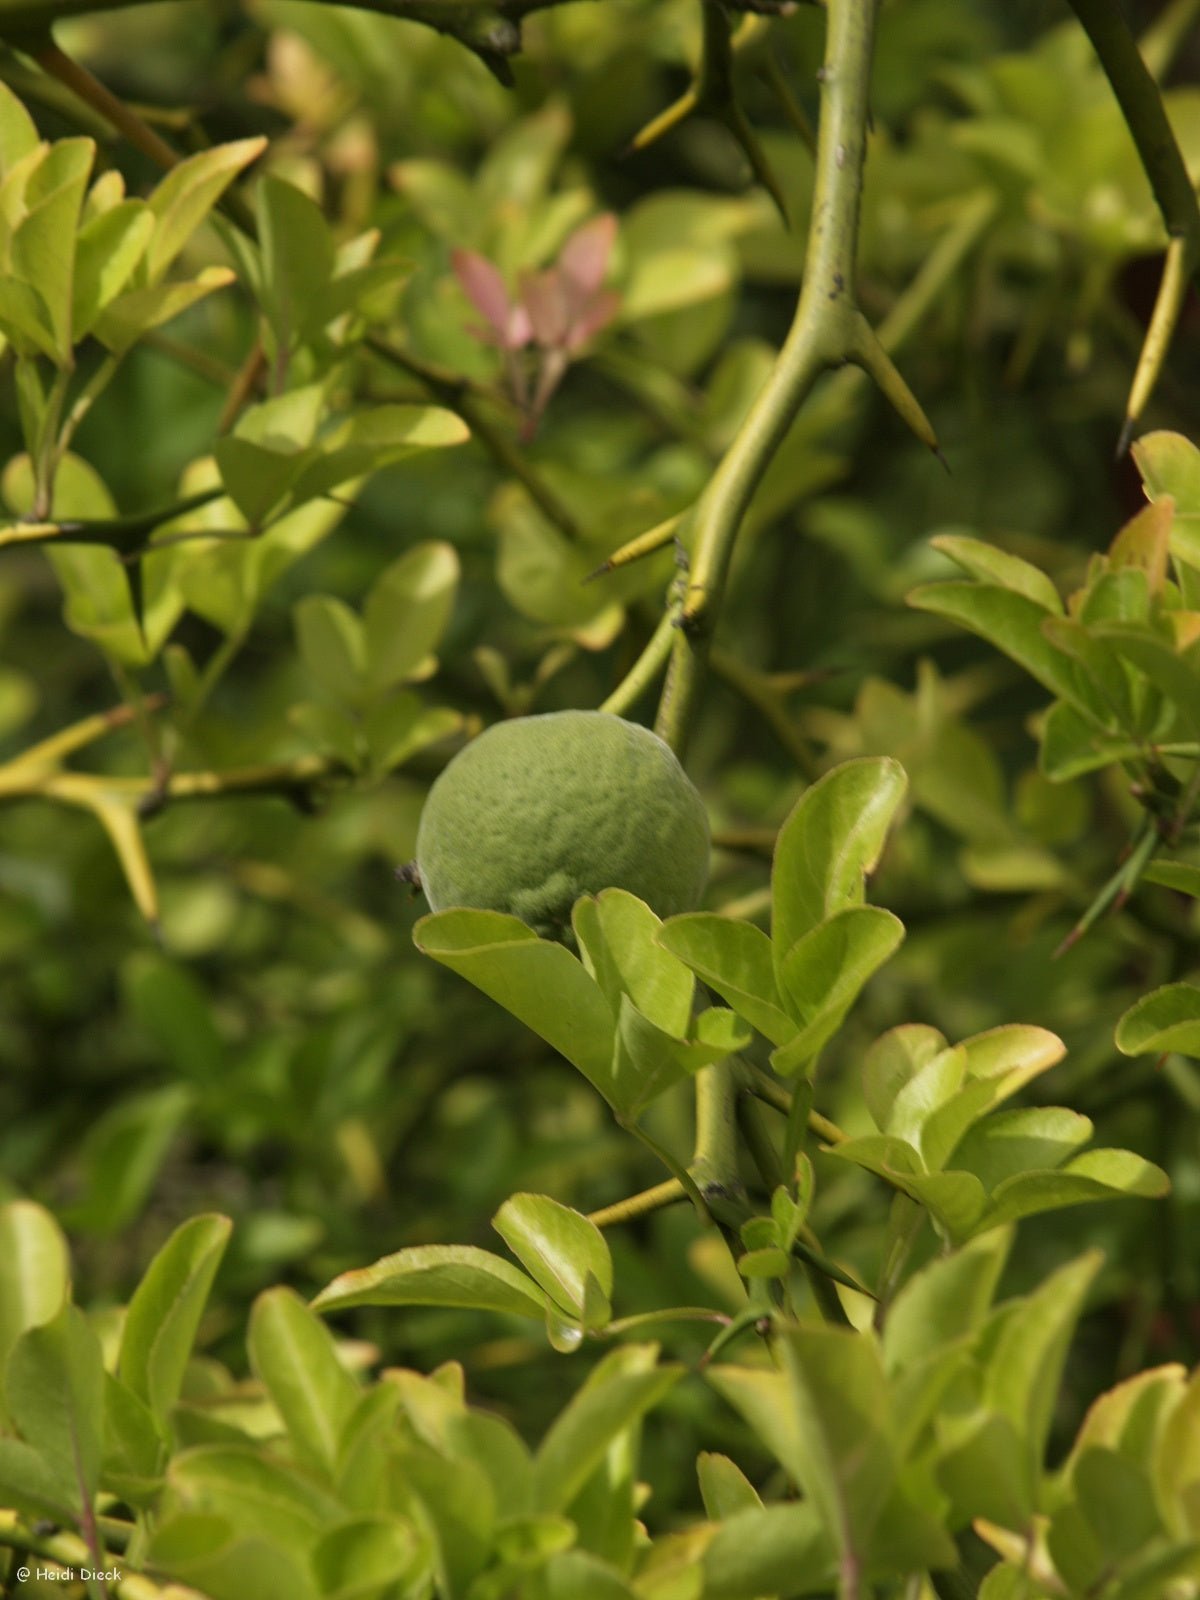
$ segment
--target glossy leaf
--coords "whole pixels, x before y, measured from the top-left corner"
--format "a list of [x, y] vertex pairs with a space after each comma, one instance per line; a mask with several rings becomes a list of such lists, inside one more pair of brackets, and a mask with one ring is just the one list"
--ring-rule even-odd
[[1118, 1048], [1127, 1056], [1174, 1051], [1200, 1058], [1200, 985], [1181, 982], [1166, 985], [1150, 992], [1126, 1011], [1118, 1023], [1115, 1037]]
[[775, 1044], [782, 1044], [795, 1035], [795, 1023], [785, 1010], [776, 981], [770, 939], [752, 924], [707, 913], [694, 913], [668, 919], [657, 934], [658, 943], [690, 967], [756, 1029]]
[[118, 1377], [162, 1420], [178, 1397], [203, 1310], [232, 1229], [229, 1220], [219, 1215], [200, 1215], [181, 1225], [156, 1254], [130, 1301], [124, 1324], [117, 1367]]
[[834, 1553], [827, 1534], [812, 1504], [801, 1503], [742, 1509], [726, 1517], [703, 1553], [704, 1600], [751, 1600], [766, 1594], [820, 1592], [836, 1582]]
[[800, 1445], [800, 1483], [844, 1557], [864, 1561], [894, 1479], [896, 1464], [890, 1435], [890, 1403], [880, 1350], [872, 1336], [834, 1327], [804, 1327], [789, 1331], [781, 1343]]
[[24, 1331], [49, 1322], [59, 1313], [70, 1292], [70, 1268], [67, 1243], [58, 1224], [49, 1212], [31, 1201], [14, 1199], [0, 1208], [0, 1376], [4, 1371], [12, 1348]]
[[602, 1232], [583, 1215], [543, 1195], [518, 1194], [505, 1201], [493, 1219], [493, 1226], [530, 1274], [557, 1305], [578, 1317], [583, 1318], [589, 1277], [599, 1288], [606, 1303], [611, 1297], [613, 1286], [612, 1258]]
[[206, 218], [230, 182], [266, 149], [266, 138], [254, 137], [203, 150], [182, 160], [161, 180], [147, 201], [156, 221], [154, 237], [147, 252], [146, 267], [150, 285], [159, 284], [196, 229]]
[[983, 583], [943, 582], [923, 586], [909, 595], [909, 605], [931, 612], [962, 625], [1011, 657], [1053, 694], [1071, 704], [1086, 715], [1094, 716], [1094, 709], [1081, 689], [1077, 667], [1050, 644], [1041, 625], [1051, 613], [1035, 600], [1009, 589]]
[[413, 932], [417, 948], [468, 980], [532, 1029], [574, 1064], [603, 1094], [611, 1091], [611, 1065], [615, 1020], [601, 990], [579, 961], [562, 946], [538, 939], [535, 933], [517, 918], [491, 912], [452, 910], [421, 918]]
[[585, 896], [577, 902], [571, 918], [584, 965], [599, 986], [614, 1013], [619, 1012], [622, 995], [627, 995], [644, 1018], [672, 1038], [687, 1038], [691, 1021], [694, 979], [688, 968], [670, 953], [658, 936], [663, 923], [643, 901], [621, 889], [606, 889], [598, 897]]
[[249, 1323], [248, 1348], [252, 1366], [274, 1401], [298, 1458], [331, 1475], [336, 1465], [341, 1435], [359, 1397], [359, 1387], [340, 1359], [328, 1330], [291, 1289], [280, 1287], [263, 1292], [254, 1303]]
[[365, 1268], [354, 1269], [338, 1276], [315, 1297], [312, 1308], [325, 1312], [361, 1305], [432, 1305], [484, 1310], [543, 1320], [547, 1299], [533, 1280], [501, 1258], [472, 1246], [422, 1246], [399, 1251]]
[[947, 534], [934, 537], [929, 543], [982, 582], [992, 582], [1015, 593], [1023, 595], [1052, 615], [1062, 615], [1063, 607], [1061, 599], [1051, 580], [1036, 566], [995, 546], [973, 538], [960, 535]]
[[68, 1304], [49, 1322], [27, 1330], [14, 1345], [6, 1366], [4, 1386], [8, 1412], [28, 1445], [32, 1447], [71, 1508], [76, 1522], [89, 1512], [98, 1487], [104, 1423], [103, 1363], [99, 1341], [81, 1310]]
[[342, 1512], [337, 1500], [299, 1469], [242, 1445], [195, 1446], [174, 1456], [167, 1475], [173, 1498], [187, 1510], [221, 1518], [233, 1531], [244, 1536], [260, 1536], [282, 1550], [308, 1550], [325, 1527], [340, 1519]]
[[1122, 1198], [1161, 1198], [1170, 1191], [1169, 1178], [1159, 1167], [1129, 1151], [1100, 1149], [1084, 1152], [1054, 1172], [1023, 1172], [1000, 1183], [991, 1195], [985, 1214], [976, 1227], [977, 1231], [1026, 1216], [1088, 1202]]
[[893, 954], [904, 938], [904, 927], [893, 914], [876, 907], [854, 906], [833, 914], [799, 938], [778, 964], [779, 979], [786, 1003], [801, 1026], [798, 1035], [775, 1052], [771, 1062], [783, 1076], [799, 1073], [816, 1055], [841, 1024], [866, 982]]
[[865, 876], [876, 866], [890, 825], [907, 785], [903, 769], [892, 759], [861, 758], [836, 767], [804, 793], [779, 833], [772, 872], [772, 937], [777, 971], [798, 940], [824, 919], [848, 907], [863, 904]]
[[1194, 567], [1200, 566], [1200, 450], [1181, 434], [1160, 430], [1143, 435], [1134, 445], [1132, 452], [1144, 480], [1147, 493], [1153, 501], [1168, 496], [1174, 500], [1176, 514], [1172, 520], [1171, 539], [1172, 554]]
[[615, 1352], [595, 1369], [584, 1385], [559, 1415], [543, 1439], [534, 1459], [537, 1502], [542, 1511], [566, 1509], [615, 1439], [631, 1427], [672, 1388], [684, 1372], [680, 1366], [656, 1366], [656, 1347], [650, 1346]]

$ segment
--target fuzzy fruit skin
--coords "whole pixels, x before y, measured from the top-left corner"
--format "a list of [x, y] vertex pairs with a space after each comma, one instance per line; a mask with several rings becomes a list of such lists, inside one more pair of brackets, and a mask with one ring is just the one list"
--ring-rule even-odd
[[667, 744], [645, 727], [604, 712], [574, 710], [525, 717], [497, 723], [464, 747], [433, 784], [421, 816], [417, 839], [417, 866], [432, 911], [456, 907], [496, 910], [518, 916], [546, 938], [569, 937], [571, 910], [577, 897], [617, 886], [641, 898], [662, 918], [696, 908], [708, 876], [710, 830], [702, 799]]

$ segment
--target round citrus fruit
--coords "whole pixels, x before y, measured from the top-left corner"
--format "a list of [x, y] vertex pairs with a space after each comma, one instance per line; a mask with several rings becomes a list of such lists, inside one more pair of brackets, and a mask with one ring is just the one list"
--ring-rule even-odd
[[710, 839], [704, 803], [669, 746], [647, 728], [603, 712], [572, 710], [498, 722], [465, 747], [434, 782], [422, 813], [417, 838], [417, 871], [432, 910], [465, 907], [513, 913], [547, 938], [569, 937], [571, 910], [578, 897], [619, 886], [643, 900], [662, 918], [696, 907], [707, 879]]

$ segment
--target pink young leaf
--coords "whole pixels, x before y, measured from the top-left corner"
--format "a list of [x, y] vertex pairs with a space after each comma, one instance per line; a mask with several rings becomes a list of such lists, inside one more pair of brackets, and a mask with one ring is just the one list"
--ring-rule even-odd
[[559, 256], [558, 267], [579, 300], [588, 299], [598, 291], [603, 281], [616, 236], [617, 218], [611, 213], [604, 213], [580, 227], [567, 240]]
[[477, 252], [457, 248], [452, 255], [453, 269], [461, 287], [473, 305], [484, 317], [496, 342], [506, 349], [517, 349], [529, 342], [531, 331], [528, 318], [521, 307], [511, 301], [503, 278], [496, 266]]
[[571, 310], [564, 282], [556, 268], [536, 273], [522, 274], [520, 287], [521, 301], [528, 315], [534, 337], [538, 344], [548, 348], [560, 347], [565, 341], [569, 329]]
[[567, 335], [566, 344], [568, 350], [573, 353], [579, 350], [583, 345], [612, 321], [619, 310], [620, 296], [614, 291], [601, 291], [592, 298], [573, 319]]

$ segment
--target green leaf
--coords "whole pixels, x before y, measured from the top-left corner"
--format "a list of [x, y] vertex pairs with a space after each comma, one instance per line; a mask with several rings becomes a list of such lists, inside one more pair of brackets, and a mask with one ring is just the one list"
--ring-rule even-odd
[[118, 1099], [88, 1129], [82, 1148], [84, 1183], [82, 1198], [71, 1208], [72, 1225], [102, 1234], [113, 1234], [133, 1220], [144, 1205], [180, 1128], [194, 1103], [194, 1092], [183, 1084], [171, 1084], [163, 1088]]
[[1035, 1507], [1036, 1467], [1018, 1429], [1009, 1418], [981, 1408], [968, 1413], [950, 1414], [939, 1422], [937, 1477], [950, 1502], [957, 1520], [984, 1518], [1002, 1527], [1017, 1530], [1027, 1527]]
[[20, 99], [6, 84], [0, 83], [0, 178], [6, 177], [15, 165], [38, 147], [39, 137], [35, 124]]
[[1176, 861], [1158, 860], [1151, 862], [1142, 875], [1144, 881], [1164, 886], [1200, 900], [1200, 865]]
[[1063, 605], [1057, 589], [1046, 574], [1028, 562], [985, 542], [966, 536], [946, 534], [933, 537], [929, 543], [981, 582], [991, 582], [1031, 600], [1051, 615], [1063, 615]]
[[161, 954], [141, 951], [134, 953], [123, 970], [123, 998], [142, 1028], [146, 1029], [173, 1069], [198, 1086], [212, 1086], [220, 1082], [227, 1059], [225, 1044], [215, 1023], [208, 993], [189, 967]]
[[153, 1259], [130, 1302], [125, 1319], [117, 1365], [118, 1377], [162, 1420], [177, 1400], [203, 1310], [233, 1225], [221, 1215], [199, 1215], [177, 1228]]
[[293, 487], [297, 500], [310, 499], [430, 449], [440, 449], [461, 444], [470, 437], [468, 428], [454, 412], [431, 406], [391, 404], [376, 406], [347, 418], [322, 439], [317, 454], [305, 466]]
[[923, 1024], [905, 1024], [892, 1029], [876, 1040], [867, 1053], [863, 1069], [863, 1096], [877, 1127], [881, 1132], [890, 1132], [893, 1107], [904, 1087], [932, 1060], [946, 1049], [947, 1040], [935, 1029]]
[[366, 663], [362, 627], [358, 618], [342, 600], [330, 596], [311, 594], [301, 599], [293, 610], [299, 648], [306, 667], [320, 689], [328, 698], [343, 705], [354, 706], [361, 698]]
[[560, 1413], [541, 1442], [535, 1458], [535, 1490], [538, 1509], [550, 1512], [565, 1510], [583, 1486], [615, 1439], [634, 1426], [677, 1382], [685, 1370], [679, 1365], [656, 1366], [657, 1348], [652, 1346], [634, 1346], [612, 1352], [590, 1375], [584, 1385]]
[[[70, 1265], [67, 1243], [53, 1215], [32, 1201], [14, 1200], [0, 1207], [0, 1375], [4, 1371], [12, 1348], [25, 1331], [51, 1321], [61, 1310], [70, 1293]], [[0, 95], [0, 113], [6, 103]]]
[[961, 1140], [955, 1150], [955, 1165], [976, 1174], [989, 1195], [1008, 1179], [1039, 1169], [1049, 1170], [1059, 1167], [1092, 1136], [1093, 1128], [1090, 1119], [1062, 1107], [1033, 1107], [997, 1113], [976, 1124]]
[[155, 233], [146, 256], [146, 272], [149, 285], [159, 285], [171, 265], [232, 180], [266, 149], [266, 138], [254, 137], [211, 148], [183, 160], [162, 179], [147, 201], [156, 221]]
[[112, 1374], [106, 1371], [104, 1386], [104, 1430], [105, 1450], [103, 1470], [103, 1486], [140, 1507], [151, 1504], [157, 1499], [161, 1486], [161, 1473], [166, 1453], [164, 1439], [149, 1408]]
[[[123, 354], [147, 331], [163, 325], [211, 294], [235, 282], [235, 275], [227, 267], [204, 267], [193, 279], [130, 289], [109, 302], [97, 317], [92, 331], [99, 342], [115, 354]], [[153, 240], [147, 254], [153, 253]]]
[[546, 1196], [519, 1193], [506, 1200], [493, 1219], [493, 1227], [554, 1303], [573, 1316], [583, 1319], [589, 1277], [598, 1285], [603, 1300], [601, 1325], [608, 1320], [613, 1281], [611, 1253], [601, 1231], [583, 1215]]
[[586, 896], [577, 901], [571, 918], [585, 968], [599, 986], [614, 1013], [619, 1012], [622, 996], [627, 995], [641, 1014], [656, 1027], [677, 1040], [689, 1036], [694, 988], [693, 974], [657, 938], [663, 923], [645, 903], [623, 889], [605, 889], [598, 897]]
[[948, 1345], [979, 1328], [987, 1315], [1011, 1246], [1012, 1233], [993, 1232], [947, 1256], [936, 1258], [906, 1281], [889, 1308], [883, 1340], [884, 1362], [890, 1374], [917, 1363], [934, 1348]]
[[740, 1413], [764, 1447], [772, 1454], [796, 1485], [801, 1482], [806, 1463], [805, 1446], [800, 1437], [798, 1415], [791, 1401], [787, 1377], [780, 1371], [731, 1365], [718, 1365], [708, 1369], [706, 1377], [716, 1392]]
[[[46, 555], [60, 581], [67, 599], [66, 620], [73, 632], [90, 639], [124, 665], [141, 666], [147, 661], [147, 650], [133, 602], [126, 570], [114, 549], [95, 546], [65, 545], [46, 548]], [[107, 487], [90, 465], [69, 452], [62, 458], [56, 475], [52, 516], [64, 520], [114, 517], [117, 511]], [[10, 460], [3, 473], [4, 497], [17, 514], [28, 514], [33, 499], [33, 477], [28, 455], [19, 455]]]
[[256, 1534], [238, 1535], [229, 1520], [213, 1513], [184, 1511], [169, 1515], [158, 1524], [147, 1544], [146, 1559], [157, 1569], [201, 1592], [211, 1600], [244, 1600], [248, 1594], [287, 1595], [290, 1600], [318, 1600], [317, 1591], [302, 1552]]
[[58, 366], [68, 366], [73, 345], [71, 320], [75, 263], [75, 242], [84, 195], [95, 154], [95, 145], [89, 138], [65, 139], [51, 146], [37, 173], [39, 193], [35, 201], [32, 181], [26, 195], [30, 207], [13, 232], [9, 248], [11, 275], [35, 290], [46, 309]]
[[1060, 701], [1052, 705], [1041, 720], [1039, 736], [1041, 740], [1039, 762], [1042, 773], [1053, 783], [1065, 782], [1091, 771], [1121, 761], [1136, 759], [1141, 754], [1137, 742], [1101, 732], [1091, 719], [1085, 717], [1072, 706]]
[[182, 1451], [173, 1458], [167, 1471], [171, 1499], [185, 1510], [218, 1517], [238, 1535], [262, 1537], [281, 1549], [309, 1550], [322, 1530], [345, 1515], [339, 1502], [297, 1467], [269, 1457], [250, 1446], [226, 1445], [202, 1445]]
[[418, 697], [405, 691], [395, 691], [386, 699], [369, 706], [361, 721], [373, 772], [380, 775], [393, 771], [430, 746], [444, 741], [463, 729], [463, 717], [457, 712], [441, 707], [427, 708]]
[[1057, 1171], [1020, 1173], [1000, 1183], [992, 1194], [986, 1212], [975, 1226], [977, 1231], [1026, 1216], [1083, 1203], [1124, 1198], [1161, 1198], [1170, 1191], [1170, 1181], [1160, 1168], [1129, 1151], [1114, 1149], [1095, 1149], [1082, 1154]]
[[871, 1335], [828, 1326], [790, 1329], [780, 1343], [800, 1442], [800, 1483], [843, 1555], [868, 1556], [875, 1528], [895, 1478], [896, 1464], [892, 1440], [890, 1399], [879, 1346]]
[[533, 1455], [511, 1423], [495, 1415], [463, 1408], [449, 1411], [442, 1428], [441, 1441], [446, 1453], [453, 1458], [475, 1462], [485, 1473], [494, 1496], [498, 1518], [503, 1520], [530, 1516], [533, 1506]]
[[251, 1363], [282, 1417], [298, 1459], [333, 1475], [343, 1430], [360, 1397], [358, 1384], [341, 1362], [328, 1330], [291, 1289], [279, 1287], [263, 1292], [255, 1302], [249, 1319], [248, 1348]]
[[499, 1257], [472, 1246], [422, 1246], [403, 1250], [385, 1257], [368, 1267], [347, 1271], [333, 1280], [312, 1301], [313, 1309], [325, 1312], [361, 1305], [432, 1305], [494, 1311], [542, 1321], [546, 1310], [546, 1298], [534, 1281]]
[[784, 958], [803, 935], [835, 912], [864, 903], [864, 878], [878, 863], [889, 827], [907, 787], [903, 769], [893, 759], [868, 757], [842, 763], [805, 791], [779, 833], [772, 872], [772, 933], [777, 975]]
[[1101, 1264], [1100, 1252], [1090, 1251], [1056, 1271], [1031, 1295], [1004, 1307], [987, 1368], [984, 1397], [987, 1408], [1008, 1419], [1023, 1444], [1032, 1475], [1040, 1470], [1068, 1347], [1088, 1289]]
[[625, 1118], [634, 1118], [654, 1099], [676, 1083], [750, 1043], [749, 1030], [730, 1012], [721, 1008], [702, 1012], [697, 1020], [696, 1039], [682, 1042], [658, 1027], [646, 1018], [627, 994], [621, 994], [609, 1097], [614, 1108]]
[[322, 1595], [331, 1600], [382, 1600], [385, 1595], [395, 1592], [395, 1586], [414, 1577], [421, 1560], [421, 1545], [412, 1526], [400, 1517], [381, 1515], [355, 1516], [324, 1533], [311, 1551], [311, 1567]]
[[[286, 571], [329, 535], [347, 514], [344, 503], [321, 500], [286, 513], [251, 540], [211, 544], [199, 538], [185, 547], [193, 553], [179, 573], [179, 584], [190, 608], [227, 634], [238, 634], [249, 625], [265, 595]], [[170, 524], [171, 534], [237, 527], [242, 519], [230, 501], [223, 498]], [[184, 478], [183, 491], [188, 493], [220, 485], [210, 463], [201, 463]]]
[[65, 1479], [51, 1467], [35, 1448], [15, 1438], [0, 1437], [0, 1496], [5, 1506], [33, 1518], [48, 1518], [55, 1523], [71, 1523], [79, 1513], [74, 1478]]
[[1181, 982], [1161, 987], [1144, 996], [1123, 1014], [1117, 1025], [1115, 1039], [1118, 1048], [1127, 1056], [1173, 1051], [1200, 1058], [1200, 985]]
[[1078, 668], [1050, 644], [1041, 627], [1048, 615], [1044, 606], [1014, 590], [983, 583], [944, 582], [921, 586], [907, 598], [915, 608], [943, 616], [975, 633], [1012, 658], [1052, 693], [1088, 716], [1096, 717], [1095, 707], [1081, 688]]
[[319, 206], [302, 189], [270, 173], [256, 184], [258, 230], [262, 259], [261, 298], [277, 349], [287, 353], [313, 332], [312, 319], [322, 305], [334, 267], [334, 245], [330, 230]]
[[1168, 496], [1175, 500], [1175, 512], [1170, 531], [1170, 549], [1175, 559], [1200, 568], [1200, 452], [1194, 443], [1179, 434], [1160, 430], [1141, 436], [1132, 447], [1132, 453], [1144, 480], [1147, 493], [1152, 502]]
[[460, 575], [460, 564], [453, 546], [441, 541], [417, 544], [384, 570], [373, 586], [365, 604], [363, 619], [367, 672], [371, 687], [378, 692], [410, 679], [435, 650], [451, 617]]
[[703, 1553], [704, 1600], [751, 1600], [767, 1594], [796, 1594], [829, 1590], [836, 1582], [834, 1550], [814, 1506], [808, 1502], [743, 1509], [728, 1515]]
[[65, 1498], [77, 1523], [89, 1510], [98, 1488], [104, 1421], [104, 1370], [99, 1340], [81, 1310], [65, 1304], [52, 1321], [27, 1330], [12, 1349], [5, 1372], [5, 1392], [10, 1415], [26, 1441], [34, 1449]]
[[600, 988], [578, 960], [561, 945], [542, 940], [521, 920], [497, 912], [451, 910], [421, 918], [412, 934], [417, 948], [468, 980], [538, 1034], [576, 1066], [603, 1095], [610, 1096], [613, 1088], [611, 1066], [616, 1020]]
[[981, 1183], [973, 1174], [962, 1172], [924, 1172], [918, 1151], [902, 1140], [888, 1136], [867, 1136], [848, 1140], [827, 1148], [827, 1153], [870, 1170], [926, 1208], [945, 1237], [958, 1242], [965, 1239], [983, 1211], [986, 1199]]
[[1112, 645], [1119, 655], [1144, 673], [1173, 705], [1179, 729], [1184, 737], [1194, 739], [1200, 736], [1200, 669], [1191, 653], [1180, 653], [1167, 639], [1153, 635], [1148, 628], [1106, 623], [1092, 625], [1097, 638]]
[[14, 278], [0, 279], [0, 331], [11, 343], [19, 356], [28, 356], [40, 353], [59, 363], [59, 351], [51, 325], [49, 312], [41, 296], [33, 286]]
[[795, 1036], [795, 1023], [784, 1009], [775, 976], [771, 943], [767, 936], [752, 924], [708, 913], [694, 913], [674, 917], [662, 924], [656, 941], [691, 968], [755, 1028], [774, 1044], [782, 1044]]
[[145, 203], [130, 199], [99, 214], [81, 228], [77, 242], [71, 319], [73, 340], [78, 343], [90, 332], [102, 311], [125, 287], [144, 254], [155, 229], [155, 219]]
[[217, 440], [214, 446], [214, 456], [221, 474], [222, 481], [231, 499], [253, 527], [261, 525], [290, 492], [311, 456], [311, 452], [272, 448], [236, 435], [227, 435]]
[[552, 1557], [540, 1575], [544, 1600], [642, 1600], [610, 1565], [583, 1551], [572, 1550], [559, 1553]]
[[799, 1034], [774, 1053], [772, 1063], [783, 1076], [796, 1074], [814, 1058], [839, 1026], [869, 978], [890, 958], [904, 938], [903, 924], [891, 913], [875, 907], [853, 906], [829, 916], [798, 939], [778, 965], [780, 986], [790, 1009], [802, 1026]]
[[958, 1047], [966, 1054], [966, 1073], [961, 1090], [944, 1104], [931, 1112], [921, 1128], [920, 1141], [927, 1165], [934, 1169], [949, 1161], [961, 1138], [972, 1125], [1035, 1078], [1061, 1060], [1066, 1050], [1061, 1040], [1047, 1030], [1026, 1025], [1004, 1025], [968, 1039]]
[[1148, 1547], [1156, 1536], [1165, 1531], [1158, 1515], [1153, 1487], [1144, 1466], [1115, 1451], [1092, 1447], [1081, 1452], [1074, 1462], [1071, 1479], [1079, 1507], [1101, 1544], [1109, 1562], [1116, 1563], [1135, 1556]]
[[697, 1468], [700, 1490], [706, 1514], [711, 1521], [720, 1521], [733, 1516], [742, 1511], [757, 1509], [762, 1506], [761, 1498], [740, 1468], [727, 1456], [713, 1452], [701, 1452], [697, 1459]]

